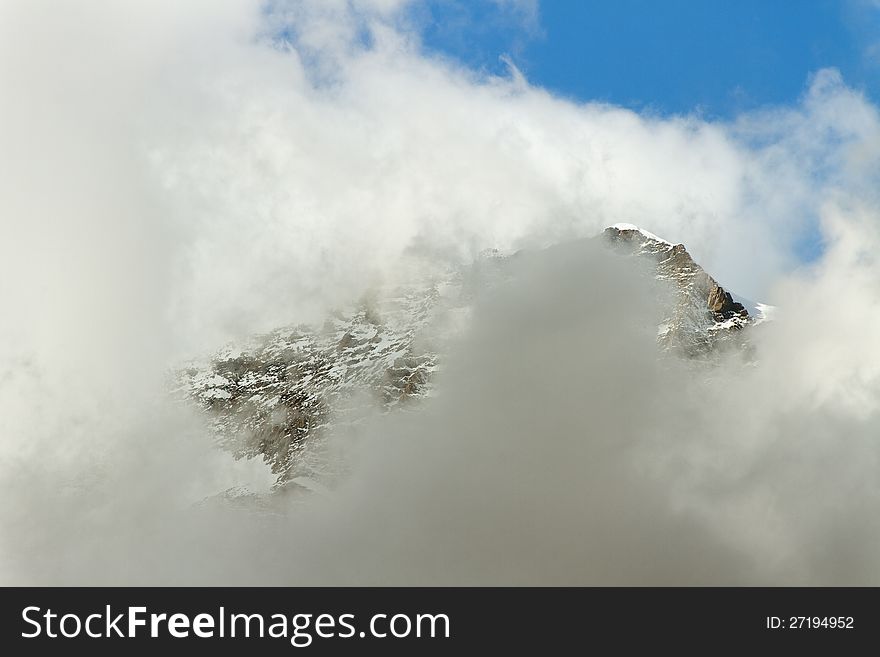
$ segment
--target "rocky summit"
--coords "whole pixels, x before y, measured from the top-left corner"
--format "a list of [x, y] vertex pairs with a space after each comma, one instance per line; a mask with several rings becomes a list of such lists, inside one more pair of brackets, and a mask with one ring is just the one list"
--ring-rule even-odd
[[[221, 446], [240, 458], [262, 457], [276, 474], [278, 488], [312, 488], [333, 477], [333, 461], [324, 453], [333, 432], [358, 421], [364, 409], [379, 407], [386, 411], [411, 408], [430, 393], [433, 375], [442, 364], [449, 340], [466, 328], [475, 293], [498, 280], [513, 257], [492, 250], [483, 253], [473, 264], [375, 289], [356, 302], [333, 313], [321, 326], [301, 325], [281, 328], [243, 344], [226, 347], [204, 361], [192, 362], [175, 374], [177, 391], [204, 410]], [[674, 244], [630, 224], [616, 224], [605, 229], [602, 238], [619, 253], [648, 259], [655, 268], [657, 279], [671, 284], [673, 302], [657, 332], [661, 349], [689, 358], [707, 358], [722, 349], [748, 350], [747, 329], [764, 318], [755, 316], [696, 263], [682, 244]]]
[[758, 317], [753, 317], [742, 302], [738, 301], [701, 267], [693, 259], [683, 244], [674, 244], [630, 224], [616, 224], [605, 229], [603, 236], [612, 246], [622, 252], [651, 259], [656, 264], [656, 278], [672, 283], [675, 299], [664, 322], [658, 327], [658, 340], [664, 347], [678, 351], [689, 357], [706, 356], [718, 350], [731, 348], [748, 349], [749, 345], [743, 329], [762, 320], [761, 304], [756, 305]]

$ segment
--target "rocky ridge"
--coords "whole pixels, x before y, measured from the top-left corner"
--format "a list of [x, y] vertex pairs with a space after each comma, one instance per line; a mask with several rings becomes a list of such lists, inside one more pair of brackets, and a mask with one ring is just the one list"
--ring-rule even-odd
[[658, 329], [658, 340], [662, 346], [680, 352], [689, 357], [701, 357], [721, 348], [748, 348], [748, 341], [743, 329], [757, 322], [762, 317], [752, 317], [742, 302], [738, 301], [701, 267], [693, 259], [682, 244], [674, 244], [633, 225], [622, 223], [607, 227], [602, 236], [618, 251], [648, 258], [655, 262], [657, 279], [671, 282], [675, 293], [675, 303]]

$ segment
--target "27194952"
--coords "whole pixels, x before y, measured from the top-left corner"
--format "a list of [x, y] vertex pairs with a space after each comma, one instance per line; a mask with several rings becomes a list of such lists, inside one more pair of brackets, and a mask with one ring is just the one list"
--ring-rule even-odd
[[765, 620], [765, 625], [767, 629], [854, 629], [854, 618], [850, 616], [793, 616], [787, 617], [767, 616]]

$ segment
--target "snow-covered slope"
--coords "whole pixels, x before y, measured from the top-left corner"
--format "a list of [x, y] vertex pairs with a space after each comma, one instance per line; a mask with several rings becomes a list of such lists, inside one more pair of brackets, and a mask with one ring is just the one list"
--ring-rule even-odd
[[375, 401], [390, 410], [407, 399], [419, 396], [436, 365], [436, 354], [428, 348], [419, 348], [417, 339], [441, 293], [433, 286], [423, 290], [402, 290], [375, 304], [365, 300], [335, 313], [321, 327], [301, 326], [281, 328], [237, 349], [224, 349], [208, 362], [189, 364], [180, 379], [187, 394], [209, 412], [220, 443], [238, 456], [249, 457], [262, 455], [282, 481], [319, 477], [326, 460], [320, 457], [318, 439], [331, 428], [331, 420], [353, 413], [357, 404]]

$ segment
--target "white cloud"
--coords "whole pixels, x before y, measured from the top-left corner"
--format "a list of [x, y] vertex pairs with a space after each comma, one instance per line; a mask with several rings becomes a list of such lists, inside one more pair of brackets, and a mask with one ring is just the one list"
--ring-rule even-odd
[[[119, 517], [134, 517], [150, 531], [174, 524], [192, 489], [218, 478], [197, 423], [156, 401], [167, 364], [236, 336], [323, 314], [326, 306], [353, 295], [409, 248], [427, 249], [438, 258], [467, 259], [484, 247], [538, 246], [594, 233], [607, 223], [629, 221], [687, 245], [698, 261], [735, 292], [805, 312], [805, 322], [785, 322], [765, 340], [770, 366], [730, 383], [722, 396], [695, 385], [680, 410], [691, 426], [708, 431], [710, 418], [692, 408], [701, 397], [737, 400], [724, 416], [731, 423], [746, 412], [747, 445], [725, 430], [715, 441], [684, 440], [687, 448], [656, 457], [659, 490], [699, 519], [700, 532], [743, 536], [724, 545], [762, 556], [804, 539], [804, 529], [791, 521], [795, 486], [777, 495], [778, 535], [748, 524], [758, 513], [774, 514], [767, 496], [775, 471], [760, 472], [761, 439], [782, 435], [781, 455], [804, 457], [781, 471], [793, 481], [820, 472], [841, 426], [857, 437], [851, 447], [866, 465], [876, 458], [865, 430], [876, 419], [878, 355], [871, 339], [877, 296], [876, 236], [877, 109], [830, 70], [818, 72], [797, 104], [743, 115], [731, 123], [707, 122], [695, 117], [647, 117], [614, 106], [561, 100], [521, 79], [485, 77], [422, 53], [396, 2], [276, 3], [266, 12], [258, 2], [92, 2], [70, 4], [6, 1], [0, 7], [0, 210], [4, 238], [0, 244], [0, 437], [5, 551], [25, 581], [37, 577], [33, 558], [62, 543], [79, 559], [97, 547], [75, 527], [93, 527], [103, 558], [144, 537]], [[802, 272], [792, 246], [816, 219], [832, 246], [816, 266]], [[793, 432], [807, 429], [791, 420], [817, 411], [827, 435], [798, 453]], [[868, 470], [848, 460], [834, 477], [847, 473], [869, 511], [876, 503]], [[721, 463], [731, 462], [735, 496], [706, 489]], [[61, 582], [80, 573], [75, 562], [58, 561], [50, 576]], [[822, 558], [806, 554], [797, 576], [808, 580]], [[810, 530], [826, 529], [835, 496]], [[106, 576], [120, 581], [133, 576], [119, 563]], [[689, 477], [676, 476], [690, 459], [699, 466]], [[246, 550], [247, 536], [235, 534], [229, 541]]]

